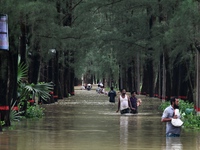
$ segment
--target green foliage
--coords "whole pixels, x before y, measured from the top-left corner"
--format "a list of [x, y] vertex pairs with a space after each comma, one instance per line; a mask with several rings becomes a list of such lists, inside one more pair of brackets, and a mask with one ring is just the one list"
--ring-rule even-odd
[[12, 110], [11, 108], [10, 113], [10, 121], [21, 121], [19, 120], [23, 118], [22, 117], [23, 111], [19, 111], [19, 112], [15, 110]]
[[195, 129], [200, 129], [200, 116], [196, 115], [192, 113], [188, 114], [183, 114], [183, 115], [182, 119], [184, 123], [184, 127], [186, 128]]
[[193, 109], [194, 108], [194, 104], [193, 103], [189, 103], [188, 101], [179, 100], [179, 108], [181, 113], [186, 113], [187, 109]]
[[170, 105], [170, 101], [166, 101], [160, 104], [162, 105], [159, 106], [159, 110], [164, 111], [164, 109]]
[[[28, 101], [30, 97], [31, 98], [35, 100], [37, 96], [38, 98], [40, 97], [44, 100], [48, 99], [51, 95], [48, 93], [53, 90], [53, 85], [50, 81], [50, 83], [40, 82], [36, 84], [31, 83], [31, 84], [24, 82], [23, 78], [27, 77], [27, 69], [26, 65], [22, 64], [23, 63], [18, 63], [18, 98], [20, 99], [19, 106], [23, 106], [27, 104], [23, 101]], [[35, 106], [30, 106], [29, 104], [27, 110], [23, 110], [26, 112], [25, 117], [30, 118], [38, 118], [42, 117], [44, 113], [43, 112], [44, 109], [39, 107], [37, 104], [39, 103], [36, 100], [36, 104]], [[11, 120], [19, 121], [20, 117], [21, 119], [21, 114], [25, 112], [21, 111], [21, 112], [14, 111], [16, 110], [11, 109], [10, 116]], [[14, 107], [14, 106], [16, 102], [15, 101], [12, 107]]]
[[4, 126], [5, 125], [5, 121], [0, 121], [1, 126]]
[[26, 111], [25, 117], [28, 118], [41, 118], [44, 114], [44, 110], [46, 110], [38, 105], [31, 106], [29, 105]]
[[30, 83], [32, 84], [27, 83], [26, 80], [23, 79], [28, 77], [27, 76], [28, 68], [26, 64], [20, 63], [20, 57], [18, 57], [18, 72], [17, 76], [18, 88], [18, 96], [21, 101], [24, 100], [28, 100], [30, 98], [35, 99], [35, 96], [40, 97], [45, 100], [49, 98], [50, 96], [49, 92], [53, 90], [53, 85], [50, 81], [50, 83], [40, 82], [36, 84]]
[[[17, 101], [16, 101], [12, 104], [11, 108], [10, 113], [10, 121], [20, 121], [21, 118], [22, 120], [22, 114], [25, 112], [23, 111], [17, 110], [19, 111], [15, 110], [14, 109], [15, 105]], [[10, 102], [12, 103], [12, 101]]]
[[21, 59], [19, 55], [18, 57], [18, 63], [17, 76], [17, 80], [18, 86], [22, 81], [23, 83], [23, 79], [27, 78], [28, 68], [28, 66], [26, 64], [22, 63], [20, 63]]
[[[179, 109], [181, 113], [185, 113], [187, 108], [192, 109], [194, 108], [194, 104], [192, 103], [187, 102], [189, 101], [179, 100]], [[161, 103], [161, 105], [159, 107], [160, 110], [163, 111], [164, 111], [164, 109], [170, 105], [170, 101], [168, 101]]]
[[26, 84], [23, 86], [24, 90], [23, 91], [25, 95], [29, 94], [27, 95], [32, 94], [32, 97], [34, 100], [35, 96], [40, 97], [45, 100], [49, 98], [50, 96], [49, 92], [52, 90], [53, 90], [53, 84], [51, 83], [40, 82], [36, 84], [31, 83], [33, 84]]

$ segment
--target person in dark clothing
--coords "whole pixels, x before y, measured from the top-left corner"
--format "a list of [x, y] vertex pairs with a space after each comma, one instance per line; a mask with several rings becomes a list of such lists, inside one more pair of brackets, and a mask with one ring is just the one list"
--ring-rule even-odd
[[134, 113], [132, 114], [138, 113], [137, 106], [137, 102], [136, 93], [137, 92], [133, 91], [131, 93], [130, 101], [132, 108], [130, 113]]
[[114, 91], [113, 87], [111, 87], [109, 92], [108, 93], [109, 98], [110, 96], [109, 101], [109, 102], [114, 103], [115, 103], [116, 92]]

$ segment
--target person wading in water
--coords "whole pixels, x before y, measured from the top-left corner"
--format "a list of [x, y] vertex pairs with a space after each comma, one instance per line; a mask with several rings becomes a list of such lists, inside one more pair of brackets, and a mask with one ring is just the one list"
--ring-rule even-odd
[[130, 103], [130, 99], [128, 95], [126, 95], [126, 90], [124, 89], [122, 89], [121, 94], [118, 98], [118, 110], [115, 112], [119, 112], [119, 109], [121, 114], [129, 113], [130, 111], [130, 107], [132, 110], [132, 107]]
[[178, 137], [180, 136], [181, 128], [182, 127], [179, 127], [173, 126], [171, 122], [172, 118], [176, 119], [181, 117], [175, 114], [175, 109], [178, 109], [179, 107], [179, 99], [178, 99], [174, 97], [172, 99], [171, 97], [170, 103], [171, 101], [171, 105], [166, 108], [163, 113], [161, 120], [161, 122], [166, 122], [166, 137]]
[[116, 92], [115, 92], [113, 87], [111, 87], [109, 93], [108, 91], [109, 102], [114, 103], [115, 103]]

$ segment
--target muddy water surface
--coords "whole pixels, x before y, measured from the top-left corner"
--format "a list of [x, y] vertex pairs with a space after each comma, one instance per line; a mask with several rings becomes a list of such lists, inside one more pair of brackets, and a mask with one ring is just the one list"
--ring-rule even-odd
[[6, 130], [0, 134], [0, 150], [124, 150], [128, 149], [137, 150], [200, 150], [200, 136], [199, 132], [182, 130], [181, 138], [165, 138], [165, 124], [161, 123], [160, 120], [161, 115], [157, 110], [157, 104], [161, 102], [157, 101], [159, 100], [142, 97], [143, 103], [139, 110], [139, 114], [135, 115], [120, 115], [119, 113], [115, 113], [117, 107], [117, 103], [113, 104], [109, 103], [107, 95], [99, 95], [93, 90], [89, 91], [81, 90], [76, 90], [76, 95], [64, 100], [60, 100], [56, 104], [44, 105], [42, 106], [46, 109], [44, 118], [37, 120], [23, 120], [13, 126], [13, 129]]

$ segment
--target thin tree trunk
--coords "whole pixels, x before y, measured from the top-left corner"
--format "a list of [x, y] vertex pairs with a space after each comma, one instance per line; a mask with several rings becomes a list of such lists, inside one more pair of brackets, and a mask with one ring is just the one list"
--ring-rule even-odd
[[123, 87], [122, 72], [122, 68], [120, 64], [119, 67], [119, 89], [121, 90]]
[[[128, 89], [127, 89], [128, 91], [132, 91], [133, 90], [133, 87], [132, 86], [135, 84], [132, 84], [132, 79], [133, 79], [132, 72], [134, 70], [132, 68], [133, 68], [132, 65], [128, 68], [128, 74], [127, 75], [128, 76], [128, 83], [127, 84], [128, 84]], [[133, 64], [133, 63], [132, 63]]]
[[137, 56], [136, 60], [137, 60], [136, 66], [137, 64], [136, 68], [138, 68], [136, 70], [137, 74], [136, 72], [137, 76], [137, 82], [136, 80], [137, 84], [136, 82], [137, 88], [136, 89], [138, 94], [140, 94], [141, 93], [140, 88], [140, 59], [139, 58], [140, 56], [138, 52], [136, 58]]
[[165, 101], [166, 95], [166, 69], [165, 65], [166, 67], [165, 60], [165, 55], [163, 51], [163, 62], [162, 67], [163, 65], [162, 70], [163, 75], [162, 82], [162, 95], [161, 98], [162, 96], [162, 101]]
[[198, 115], [200, 115], [200, 54], [199, 50], [197, 50], [196, 59], [196, 98], [195, 105], [195, 109]]

